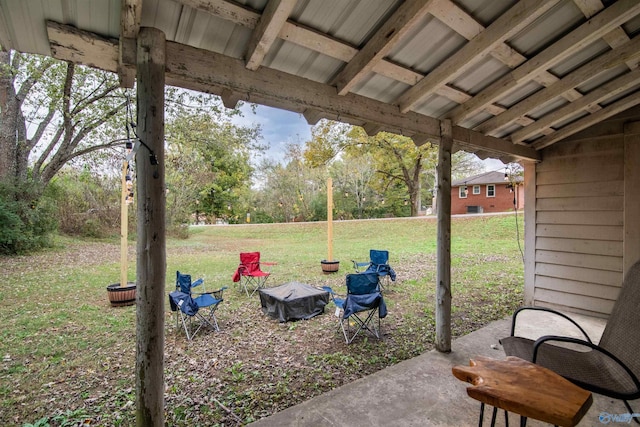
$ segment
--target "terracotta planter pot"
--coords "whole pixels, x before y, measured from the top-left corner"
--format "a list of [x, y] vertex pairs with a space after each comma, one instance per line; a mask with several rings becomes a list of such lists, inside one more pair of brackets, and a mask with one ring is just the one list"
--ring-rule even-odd
[[328, 274], [338, 272], [339, 268], [339, 261], [332, 261], [322, 260], [321, 262], [321, 266], [323, 273]]
[[136, 284], [132, 282], [128, 282], [126, 286], [120, 286], [120, 283], [112, 284], [107, 287], [108, 297], [112, 307], [117, 307], [133, 305], [136, 303]]

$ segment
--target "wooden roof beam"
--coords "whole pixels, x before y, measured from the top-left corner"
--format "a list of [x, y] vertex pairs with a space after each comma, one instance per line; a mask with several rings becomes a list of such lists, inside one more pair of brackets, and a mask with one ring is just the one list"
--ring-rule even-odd
[[256, 70], [261, 64], [285, 23], [296, 4], [297, 0], [269, 0], [254, 30], [250, 39], [245, 57], [246, 59], [246, 67], [251, 70]]
[[302, 114], [308, 124], [313, 126], [317, 124], [322, 119], [326, 118], [325, 114], [321, 111], [316, 109], [305, 109]]
[[[577, 6], [587, 18], [590, 18], [602, 10], [604, 6], [601, 0], [574, 0], [574, 2]], [[603, 38], [613, 49], [629, 41], [629, 37], [621, 27], [616, 27], [611, 32], [604, 35]], [[634, 69], [638, 67], [638, 60], [631, 60], [626, 62], [629, 69]]]
[[396, 101], [402, 112], [407, 112], [423, 99], [434, 93], [437, 88], [451, 81], [475, 66], [478, 62], [506, 40], [519, 32], [559, 2], [559, 0], [525, 0], [518, 2], [489, 26], [427, 75], [424, 79], [401, 95]]
[[334, 80], [335, 85], [340, 95], [345, 95], [364, 77], [371, 72], [374, 66], [383, 59], [396, 44], [421, 21], [428, 12], [433, 0], [406, 0], [382, 26], [346, 66]]
[[[472, 17], [460, 8], [450, 0], [437, 0], [431, 12], [433, 16], [443, 22], [453, 30], [468, 40], [470, 40], [486, 29]], [[489, 54], [496, 59], [512, 69], [516, 68], [527, 60], [527, 58], [505, 43], [497, 44]], [[556, 82], [558, 78], [546, 70], [531, 79], [541, 85], [546, 87]], [[505, 109], [498, 105], [492, 103], [487, 105], [484, 109], [489, 113], [495, 115], [501, 114]], [[570, 101], [581, 98], [581, 94], [577, 91], [572, 89], [561, 95]], [[456, 99], [440, 93], [442, 95], [460, 104], [466, 102], [471, 96], [462, 101]]]
[[125, 65], [129, 59], [122, 58], [123, 56], [132, 55], [131, 50], [127, 51], [129, 45], [122, 46], [125, 39], [136, 39], [138, 35], [140, 28], [142, 9], [142, 0], [122, 0], [121, 5], [120, 30], [120, 40], [118, 64], [118, 74], [121, 87], [132, 88], [135, 82], [135, 68], [126, 67]]
[[[474, 129], [485, 133], [489, 133], [505, 126], [516, 120], [541, 105], [555, 98], [598, 75], [628, 61], [632, 58], [640, 57], [640, 36], [619, 47], [607, 52], [571, 72], [555, 83], [535, 93], [516, 104], [503, 113], [484, 122]], [[574, 103], [580, 100], [576, 99]]]
[[376, 135], [383, 130], [383, 127], [376, 123], [365, 123], [362, 127], [366, 134], [371, 137]]
[[[402, 114], [396, 106], [351, 93], [341, 96], [337, 94], [335, 87], [265, 67], [252, 71], [245, 68], [244, 61], [174, 42], [167, 42], [166, 54], [167, 60], [166, 80], [168, 84], [199, 91], [219, 94], [225, 89], [238, 93], [243, 100], [293, 111], [318, 110], [328, 117], [360, 124], [367, 122], [378, 123], [386, 129], [396, 129], [403, 135], [424, 134], [434, 142], [439, 142], [440, 120], [412, 112]], [[54, 57], [115, 72], [118, 65], [118, 43], [69, 26], [50, 22], [47, 28]], [[513, 156], [519, 159], [539, 161], [541, 155], [531, 148], [516, 145], [504, 140], [486, 136], [470, 130], [454, 126], [453, 131], [456, 139], [489, 151]]]
[[[345, 43], [309, 29], [295, 22], [286, 21], [277, 37], [287, 41], [338, 60], [348, 63], [355, 57], [358, 52], [356, 48]], [[222, 0], [175, 0], [185, 5], [217, 17], [251, 29], [255, 28], [260, 17], [259, 13], [244, 7]], [[425, 77], [424, 75], [386, 60], [374, 61], [371, 71], [397, 81], [413, 86]], [[436, 93], [459, 103], [468, 100], [471, 96], [457, 89], [446, 86], [437, 88]], [[504, 111], [503, 107], [493, 106], [500, 112]], [[436, 0], [440, 2], [447, 0]]]
[[640, 93], [636, 92], [592, 114], [574, 122], [554, 132], [548, 136], [543, 137], [533, 142], [531, 146], [538, 150], [549, 146], [576, 133], [632, 107], [640, 104]]
[[491, 103], [515, 89], [520, 85], [532, 80], [534, 76], [540, 74], [560, 61], [572, 55], [592, 43], [596, 40], [640, 13], [640, 2], [633, 0], [620, 0], [615, 3], [562, 38], [511, 72], [500, 78], [480, 92], [467, 102], [457, 107], [448, 115], [455, 123], [459, 123], [481, 110]]
[[228, 89], [223, 89], [219, 96], [220, 96], [224, 106], [229, 109], [236, 109], [238, 102], [242, 99], [243, 95]]
[[[587, 110], [593, 105], [597, 105], [598, 102], [614, 97], [640, 83], [640, 68], [621, 76], [590, 92], [582, 98], [564, 106], [528, 126], [518, 130], [511, 135], [512, 142], [519, 143], [529, 138], [561, 121], [570, 117], [580, 110]], [[600, 111], [603, 108], [599, 106], [593, 113]]]

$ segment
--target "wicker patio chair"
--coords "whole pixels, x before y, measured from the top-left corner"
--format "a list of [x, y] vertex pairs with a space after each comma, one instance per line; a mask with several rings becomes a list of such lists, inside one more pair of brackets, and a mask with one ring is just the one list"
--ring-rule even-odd
[[[574, 321], [567, 316], [554, 310], [537, 307], [524, 307], [514, 313], [510, 336], [501, 340], [506, 356], [516, 356], [538, 364], [552, 370], [581, 387], [587, 390], [610, 397], [623, 400], [630, 413], [634, 413], [628, 401], [640, 398], [640, 327], [640, 261], [634, 264], [626, 275], [624, 282], [598, 345], [594, 344], [583, 329]], [[558, 315], [572, 322], [584, 334], [585, 339], [549, 335], [541, 337], [534, 341], [526, 338], [515, 336], [516, 319], [520, 312], [531, 309], [540, 310]], [[554, 342], [564, 346], [553, 345]], [[570, 343], [570, 347], [562, 343]]]

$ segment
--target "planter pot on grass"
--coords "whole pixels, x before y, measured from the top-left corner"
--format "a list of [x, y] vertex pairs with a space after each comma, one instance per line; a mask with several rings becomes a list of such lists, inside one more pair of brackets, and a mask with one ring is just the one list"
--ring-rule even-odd
[[125, 286], [121, 286], [120, 283], [112, 284], [107, 287], [108, 297], [112, 307], [118, 307], [125, 306], [134, 305], [136, 301], [136, 284], [132, 282], [128, 282]]
[[339, 268], [339, 261], [332, 261], [322, 260], [321, 263], [322, 272], [326, 274], [338, 272]]

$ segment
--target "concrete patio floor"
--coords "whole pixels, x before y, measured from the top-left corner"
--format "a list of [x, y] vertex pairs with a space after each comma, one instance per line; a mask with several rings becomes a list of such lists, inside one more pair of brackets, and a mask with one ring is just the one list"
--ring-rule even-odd
[[[390, 367], [251, 424], [255, 427], [275, 427], [294, 426], [298, 427], [341, 426], [349, 427], [368, 426], [478, 426], [480, 403], [466, 396], [467, 385], [453, 377], [450, 369], [455, 365], [468, 364], [470, 358], [481, 355], [499, 359], [506, 357], [498, 340], [510, 334], [511, 318], [493, 322], [481, 329], [456, 340], [452, 344], [452, 352], [448, 354], [432, 351]], [[555, 318], [551, 319], [535, 311], [518, 321], [518, 335], [533, 337], [561, 332], [578, 337], [568, 327], [568, 322]], [[621, 401], [594, 394], [594, 401], [589, 411], [580, 422], [580, 426], [603, 426], [599, 419], [600, 413], [623, 414], [629, 413]], [[585, 329], [594, 342], [598, 342], [605, 324], [605, 320], [571, 314]], [[510, 425], [519, 425], [519, 417], [510, 413]], [[504, 426], [504, 413], [500, 410], [496, 425]], [[490, 424], [491, 408], [485, 411], [485, 426]], [[527, 426], [549, 425], [529, 419]], [[357, 341], [350, 345], [359, 345]]]

